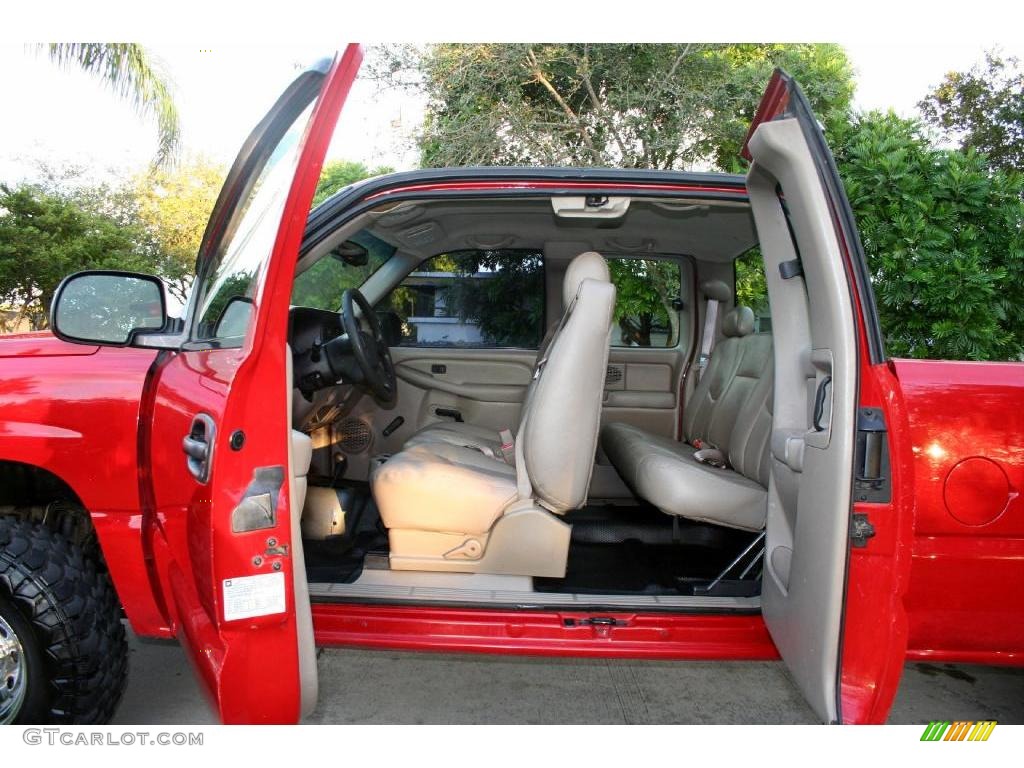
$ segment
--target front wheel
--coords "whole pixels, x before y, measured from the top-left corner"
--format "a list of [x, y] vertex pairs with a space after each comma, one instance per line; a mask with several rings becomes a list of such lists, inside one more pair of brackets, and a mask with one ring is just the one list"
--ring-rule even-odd
[[8, 516], [0, 519], [0, 723], [41, 724], [94, 724], [108, 722], [122, 697], [127, 677], [127, 643], [116, 594], [108, 575], [84, 548], [44, 525]]

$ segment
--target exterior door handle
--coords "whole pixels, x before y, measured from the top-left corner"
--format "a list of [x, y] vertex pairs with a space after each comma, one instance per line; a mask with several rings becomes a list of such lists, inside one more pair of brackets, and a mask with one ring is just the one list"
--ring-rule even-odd
[[189, 433], [183, 439], [182, 446], [186, 456], [186, 464], [190, 473], [199, 482], [204, 484], [208, 481], [215, 442], [215, 424], [209, 415], [200, 413], [193, 418]]

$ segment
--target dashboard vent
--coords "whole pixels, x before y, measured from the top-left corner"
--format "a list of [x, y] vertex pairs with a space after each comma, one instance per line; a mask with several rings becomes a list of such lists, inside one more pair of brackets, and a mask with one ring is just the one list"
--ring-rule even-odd
[[369, 424], [360, 419], [353, 417], [348, 417], [343, 419], [334, 426], [334, 433], [337, 447], [346, 454], [361, 454], [369, 449], [372, 438], [372, 432]]

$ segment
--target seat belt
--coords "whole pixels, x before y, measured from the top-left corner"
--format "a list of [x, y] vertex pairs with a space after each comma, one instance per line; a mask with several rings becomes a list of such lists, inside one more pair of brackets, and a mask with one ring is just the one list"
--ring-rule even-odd
[[[534, 368], [530, 386], [527, 391], [527, 401], [524, 401], [523, 408], [524, 415], [528, 405], [528, 401], [532, 393], [533, 385], [540, 377], [547, 362], [552, 345], [565, 325], [576, 303], [576, 297], [563, 314], [558, 323], [550, 326], [538, 349], [538, 359]], [[518, 455], [517, 442], [510, 429], [506, 428], [498, 431], [498, 435], [501, 446], [500, 453], [505, 462], [511, 466], [517, 466], [517, 459]], [[520, 478], [520, 491], [522, 495], [524, 480]]]
[[556, 328], [545, 341], [547, 342], [539, 352], [539, 358], [534, 368], [533, 379], [535, 381], [539, 379], [550, 355], [553, 346], [559, 334], [566, 324], [568, 319], [574, 308], [578, 297], [577, 295], [563, 314]]
[[715, 344], [716, 336], [717, 319], [720, 302], [712, 298], [708, 298], [706, 303], [705, 322], [703, 331], [701, 351], [698, 362], [697, 380], [699, 381], [705, 371]]
[[726, 456], [718, 449], [712, 446], [700, 447], [692, 456], [700, 463], [709, 465], [719, 469], [728, 469], [728, 462]]
[[499, 431], [499, 438], [501, 441], [500, 451], [503, 458], [506, 463], [513, 466], [515, 465], [515, 439], [510, 429], [506, 428]]

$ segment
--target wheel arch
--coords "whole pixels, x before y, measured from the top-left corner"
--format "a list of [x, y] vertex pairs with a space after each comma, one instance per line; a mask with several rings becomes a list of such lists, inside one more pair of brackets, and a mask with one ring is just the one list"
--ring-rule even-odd
[[10, 507], [19, 508], [39, 503], [45, 499], [47, 503], [54, 501], [70, 501], [85, 509], [80, 496], [67, 481], [53, 471], [35, 464], [5, 459], [0, 459], [0, 510]]
[[91, 555], [100, 569], [109, 575], [115, 592], [135, 632], [150, 637], [170, 637], [172, 633], [159, 589], [157, 576], [147, 558], [137, 514], [119, 514], [101, 513], [89, 508], [78, 491], [56, 471], [38, 464], [0, 457], [0, 517], [9, 516], [45, 525], [53, 530], [58, 531]]
[[72, 541], [87, 550], [93, 549], [98, 565], [106, 571], [106, 566], [91, 516], [80, 496], [68, 482], [51, 470], [31, 463], [0, 458], [0, 515], [16, 517], [34, 522], [41, 522], [69, 537]]

